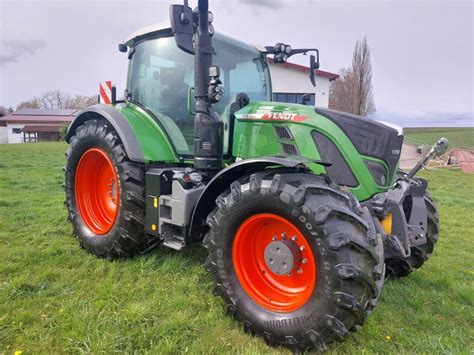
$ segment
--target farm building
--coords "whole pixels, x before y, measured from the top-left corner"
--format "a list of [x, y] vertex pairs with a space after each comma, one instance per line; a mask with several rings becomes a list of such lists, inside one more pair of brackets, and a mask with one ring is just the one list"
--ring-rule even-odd
[[72, 121], [77, 110], [41, 109], [23, 109], [0, 118], [0, 143], [17, 143], [43, 141], [58, 141], [60, 138], [59, 132], [63, 124], [68, 124]]
[[303, 94], [311, 94], [311, 100], [308, 104], [327, 108], [329, 99], [329, 86], [330, 82], [339, 78], [339, 75], [329, 72], [321, 70], [316, 70], [316, 87], [313, 87], [309, 78], [310, 68], [302, 65], [292, 63], [276, 64], [270, 58], [270, 70], [272, 81], [273, 101], [293, 103], [301, 103]]

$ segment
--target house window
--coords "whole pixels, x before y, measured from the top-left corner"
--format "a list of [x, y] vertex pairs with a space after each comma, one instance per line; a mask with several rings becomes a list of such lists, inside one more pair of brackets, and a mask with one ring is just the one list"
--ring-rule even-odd
[[21, 128], [12, 128], [12, 133], [15, 134], [21, 134]]
[[[302, 102], [303, 97], [304, 93], [274, 93], [273, 96], [273, 101], [280, 102], [292, 103], [296, 103], [301, 104]], [[308, 104], [314, 106], [315, 104], [315, 94], [310, 94], [310, 98], [311, 98]]]

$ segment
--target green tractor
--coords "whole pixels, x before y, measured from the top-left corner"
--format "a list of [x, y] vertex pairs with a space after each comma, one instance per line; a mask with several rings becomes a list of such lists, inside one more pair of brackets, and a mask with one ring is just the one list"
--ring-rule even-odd
[[197, 8], [191, 9], [186, 0], [183, 5], [170, 5], [170, 25], [149, 27], [130, 36], [118, 49], [129, 57], [128, 81], [123, 101], [112, 97], [111, 105], [99, 104], [82, 111], [69, 127], [65, 186], [68, 215], [81, 247], [98, 256], [113, 259], [144, 253], [159, 245], [179, 250], [193, 243], [203, 243], [210, 253], [204, 266], [214, 277], [214, 295], [222, 297], [229, 313], [243, 324], [246, 331], [261, 336], [271, 345], [284, 345], [296, 351], [313, 348], [323, 351], [328, 343], [341, 339], [351, 330], [357, 329], [374, 309], [386, 276], [404, 276], [422, 265], [433, 251], [439, 232], [437, 208], [427, 190], [427, 181], [413, 177], [427, 160], [445, 149], [447, 142], [441, 139], [427, 157], [410, 173], [404, 175], [398, 168], [403, 139], [402, 131], [397, 127], [341, 112], [299, 104], [273, 102], [268, 56], [276, 63], [284, 63], [292, 55], [310, 53], [310, 80], [315, 83], [314, 76], [320, 62], [317, 49], [294, 49], [282, 43], [259, 49], [215, 32], [207, 0], [199, 0]]

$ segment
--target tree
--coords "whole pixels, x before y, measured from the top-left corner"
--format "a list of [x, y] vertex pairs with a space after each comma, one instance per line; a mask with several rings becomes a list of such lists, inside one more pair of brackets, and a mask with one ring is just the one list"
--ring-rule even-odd
[[0, 106], [0, 117], [6, 116], [8, 113], [7, 109], [3, 106]]
[[70, 124], [66, 122], [65, 122], [61, 124], [59, 132], [60, 140], [65, 141], [66, 139], [67, 132]]
[[352, 66], [341, 70], [339, 79], [331, 83], [329, 103], [330, 108], [362, 116], [368, 116], [376, 111], [373, 95], [372, 76], [372, 70], [370, 56], [370, 50], [366, 36], [361, 41], [357, 41], [354, 49], [352, 61]]
[[70, 100], [69, 104], [70, 108], [79, 109], [81, 109], [97, 104], [97, 95], [87, 96], [77, 94]]
[[39, 99], [41, 108], [54, 109], [68, 109], [69, 103], [71, 99], [69, 94], [63, 92], [59, 90], [52, 90], [46, 92], [41, 95]]
[[60, 90], [50, 90], [28, 101], [23, 102], [16, 106], [16, 110], [25, 109], [82, 109], [88, 107], [97, 103], [97, 97], [94, 95], [88, 96], [77, 94], [73, 96], [67, 93]]
[[36, 97], [32, 99], [31, 100], [22, 102], [16, 106], [16, 111], [20, 110], [21, 109], [36, 109], [40, 108], [40, 104], [37, 98]]

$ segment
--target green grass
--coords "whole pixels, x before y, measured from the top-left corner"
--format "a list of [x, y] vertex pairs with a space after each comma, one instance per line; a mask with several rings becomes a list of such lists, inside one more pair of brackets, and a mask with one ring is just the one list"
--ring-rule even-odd
[[451, 148], [474, 148], [474, 128], [404, 128], [405, 137], [405, 141], [416, 145], [420, 145], [424, 144], [429, 145], [433, 145], [439, 138], [444, 137], [448, 139]]
[[[205, 353], [276, 353], [284, 350], [267, 347], [262, 339], [245, 334], [238, 323], [226, 316], [222, 302], [211, 295], [212, 279], [202, 268], [207, 253], [202, 247], [196, 246], [180, 253], [161, 247], [145, 256], [113, 262], [96, 258], [79, 248], [77, 241], [72, 238], [63, 203], [62, 178], [65, 143], [38, 143], [20, 145], [0, 145], [0, 353], [11, 354], [15, 351], [27, 353], [125, 352], [174, 353], [178, 352]], [[471, 353], [474, 348], [474, 244], [472, 233], [474, 229], [474, 176], [457, 171], [436, 171], [422, 174], [429, 179], [434, 196], [440, 207], [442, 234], [435, 253], [423, 268], [406, 278], [387, 282], [375, 311], [360, 331], [349, 336], [344, 343], [330, 346], [330, 353]]]

